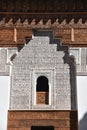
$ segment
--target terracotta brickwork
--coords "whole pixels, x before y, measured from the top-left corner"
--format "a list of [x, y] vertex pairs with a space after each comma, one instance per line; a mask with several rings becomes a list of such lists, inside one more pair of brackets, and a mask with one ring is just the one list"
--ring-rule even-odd
[[16, 33], [15, 30], [14, 32], [15, 28], [0, 28], [0, 47], [17, 47], [19, 45], [24, 45], [25, 43], [25, 39], [26, 37], [31, 38], [32, 34], [32, 31], [29, 29], [21, 29], [23, 28], [19, 29], [16, 29]]
[[31, 38], [32, 36], [32, 30], [30, 29], [21, 29], [23, 28], [19, 29], [21, 28], [17, 29], [17, 43], [22, 44], [26, 43], [25, 42], [25, 38]]
[[13, 30], [11, 29], [7, 29], [5, 28], [3, 29], [4, 28], [0, 29], [0, 41], [4, 41], [5, 38], [6, 40], [7, 41], [12, 41], [13, 39]]
[[6, 130], [31, 130], [31, 126], [54, 126], [54, 130], [77, 130], [77, 111], [9, 111], [8, 114], [8, 129]]
[[[74, 46], [73, 47], [77, 46], [80, 47], [87, 46], [87, 29], [85, 28], [74, 28], [72, 33], [72, 28], [53, 28], [53, 29], [48, 26], [48, 28], [47, 29], [43, 28], [41, 29], [49, 30], [49, 29], [54, 31], [54, 37], [56, 38], [60, 38], [62, 43], [62, 44], [72, 46], [70, 47]], [[0, 47], [17, 47], [19, 45], [24, 45], [26, 41], [26, 39], [31, 39], [33, 34], [33, 28], [32, 30], [29, 28], [16, 28], [16, 35], [14, 32], [15, 28], [0, 28]]]

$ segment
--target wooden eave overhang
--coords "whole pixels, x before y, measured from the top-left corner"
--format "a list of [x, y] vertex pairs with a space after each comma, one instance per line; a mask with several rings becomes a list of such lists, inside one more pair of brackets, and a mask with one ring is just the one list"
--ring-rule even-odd
[[[26, 38], [32, 38], [33, 30], [34, 28], [35, 30], [42, 29], [50, 29], [54, 31], [54, 37], [57, 38], [61, 39], [62, 44], [71, 46], [76, 47], [86, 47], [87, 45], [87, 1], [85, 0], [69, 0], [71, 1], [65, 0], [40, 0], [17, 0], [8, 1], [8, 2], [5, 0], [1, 0], [0, 3], [0, 47], [9, 47], [23, 45]], [[16, 30], [16, 40], [15, 40], [14, 36]], [[8, 34], [7, 36], [2, 34]], [[20, 37], [21, 35], [21, 39]]]

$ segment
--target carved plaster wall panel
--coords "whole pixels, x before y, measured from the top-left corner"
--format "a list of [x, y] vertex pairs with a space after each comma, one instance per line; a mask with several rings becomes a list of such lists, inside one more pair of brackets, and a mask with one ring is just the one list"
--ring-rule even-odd
[[77, 76], [80, 75], [87, 75], [87, 48], [82, 47], [84, 48], [76, 48], [72, 47], [74, 48], [70, 48], [70, 54], [74, 56], [76, 60], [76, 66]]
[[[52, 38], [52, 33], [50, 30], [47, 34], [47, 31], [40, 31], [42, 32], [37, 32], [27, 45], [24, 46], [15, 58], [12, 63], [11, 82], [11, 86], [10, 105], [10, 109], [17, 110], [44, 110], [71, 110], [72, 108], [72, 101], [71, 97], [74, 93], [74, 97], [76, 96], [74, 92], [71, 92], [76, 90], [72, 90], [71, 87], [73, 88], [72, 80], [75, 78], [75, 75], [73, 75], [74, 77], [72, 78], [71, 79], [71, 75], [74, 74], [72, 70], [71, 72], [70, 69], [74, 69], [73, 66], [73, 64], [69, 64], [68, 60], [69, 61], [71, 62], [73, 60], [70, 60], [67, 49], [69, 48], [65, 47], [67, 46], [63, 47], [60, 45], [60, 40], [54, 40]], [[50, 92], [49, 97], [50, 95], [50, 100], [48, 105], [36, 105], [35, 102], [35, 89], [36, 85], [35, 85], [37, 77], [41, 75], [42, 75], [46, 76], [49, 80], [50, 84], [50, 88], [49, 90]], [[76, 106], [74, 106], [73, 109], [76, 109]], [[57, 46], [58, 43], [58, 48]], [[71, 81], [71, 85], [70, 83]]]
[[11, 56], [17, 52], [17, 48], [0, 48], [0, 76], [7, 76], [8, 74], [8, 77], [10, 73], [11, 61]]

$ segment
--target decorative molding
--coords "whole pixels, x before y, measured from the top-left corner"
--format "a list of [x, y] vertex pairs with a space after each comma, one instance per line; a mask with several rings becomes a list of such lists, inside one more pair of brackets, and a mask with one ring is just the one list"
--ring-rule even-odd
[[76, 20], [75, 22], [76, 18], [72, 18], [71, 16], [71, 21], [70, 19], [67, 23], [67, 19], [69, 18], [62, 18], [61, 20], [61, 18], [57, 16], [56, 19], [52, 18], [46, 18], [46, 17], [44, 14], [45, 18], [39, 18], [41, 17], [36, 18], [36, 16], [34, 17], [33, 15], [33, 17], [30, 21], [29, 18], [27, 18], [22, 21], [22, 18], [19, 16], [17, 20], [11, 17], [7, 22], [6, 17], [2, 18], [0, 22], [0, 28], [3, 27], [9, 28], [13, 27], [22, 28], [33, 28], [31, 29], [36, 28], [57, 28], [61, 27], [59, 28], [63, 27], [64, 29], [64, 27], [69, 28], [79, 28], [77, 27], [82, 28], [87, 28], [87, 21], [86, 17], [84, 23], [82, 18], [77, 18], [77, 23]]

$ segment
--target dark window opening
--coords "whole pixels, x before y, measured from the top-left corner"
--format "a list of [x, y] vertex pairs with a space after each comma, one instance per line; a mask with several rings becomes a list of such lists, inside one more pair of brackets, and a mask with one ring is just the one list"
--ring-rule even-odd
[[48, 104], [49, 102], [49, 87], [48, 80], [45, 76], [41, 76], [37, 78], [36, 89], [36, 104]]
[[32, 125], [31, 130], [54, 130], [54, 127], [52, 126], [33, 126]]
[[44, 76], [40, 76], [39, 78], [38, 76], [37, 82], [36, 89], [37, 87], [36, 91], [39, 92], [49, 92], [49, 90], [48, 79]]

